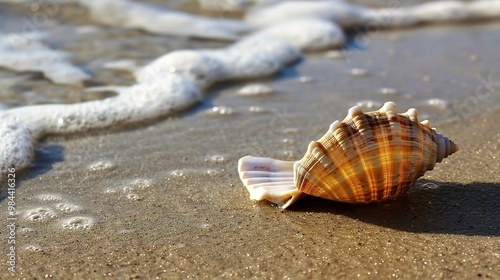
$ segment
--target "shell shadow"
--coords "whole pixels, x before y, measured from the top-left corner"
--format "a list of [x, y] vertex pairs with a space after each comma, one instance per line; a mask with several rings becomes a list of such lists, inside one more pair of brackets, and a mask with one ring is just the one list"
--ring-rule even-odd
[[325, 212], [348, 216], [363, 222], [409, 232], [424, 233], [454, 234], [472, 236], [500, 236], [500, 183], [491, 183], [475, 182], [468, 184], [463, 184], [451, 182], [441, 182], [425, 180], [419, 180], [404, 197], [394, 201], [385, 203], [362, 205], [354, 205], [329, 201], [313, 197], [307, 197], [295, 205], [291, 210], [305, 212]]

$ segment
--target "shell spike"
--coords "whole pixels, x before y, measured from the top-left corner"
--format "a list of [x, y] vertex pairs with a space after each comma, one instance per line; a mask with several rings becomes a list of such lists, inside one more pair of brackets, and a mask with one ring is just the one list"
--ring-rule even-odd
[[363, 113], [362, 109], [358, 106], [352, 106], [348, 111], [347, 118], [349, 118], [353, 119], [358, 116], [363, 114]]
[[423, 125], [427, 127], [430, 127], [430, 123], [429, 120], [424, 120], [420, 123]]
[[286, 208], [302, 197], [306, 195], [298, 190], [295, 186], [294, 181], [294, 173], [293, 168], [294, 162], [278, 160], [270, 158], [244, 156], [238, 162], [238, 171], [241, 179], [248, 191], [252, 200], [267, 200], [283, 208]]
[[384, 103], [383, 107], [379, 110], [387, 113], [396, 114], [397, 114], [396, 109], [396, 104], [394, 102], [391, 101]]
[[418, 121], [418, 113], [417, 109], [413, 108], [410, 108], [406, 113], [406, 115], [408, 115], [410, 119], [410, 120], [414, 121]]

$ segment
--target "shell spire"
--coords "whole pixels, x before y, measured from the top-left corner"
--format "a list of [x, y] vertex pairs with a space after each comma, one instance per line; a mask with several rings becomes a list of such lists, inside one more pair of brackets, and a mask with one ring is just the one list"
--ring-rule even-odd
[[452, 141], [446, 137], [439, 133], [436, 133], [438, 140], [438, 149], [437, 158], [436, 162], [440, 162], [445, 158], [458, 151], [459, 151], [459, 147]]
[[302, 197], [310, 195], [332, 200], [350, 203], [371, 203], [394, 199], [404, 194], [425, 172], [433, 169], [435, 164], [459, 150], [455, 143], [432, 128], [427, 120], [419, 122], [417, 109], [412, 108], [401, 114], [397, 114], [395, 102], [387, 102], [377, 111], [365, 113], [357, 106], [352, 107], [343, 121], [336, 121], [331, 124], [325, 135], [318, 140], [310, 143], [303, 158], [295, 162], [247, 156], [240, 159], [238, 165], [239, 175], [250, 194], [252, 200], [267, 200], [280, 206], [286, 208]]

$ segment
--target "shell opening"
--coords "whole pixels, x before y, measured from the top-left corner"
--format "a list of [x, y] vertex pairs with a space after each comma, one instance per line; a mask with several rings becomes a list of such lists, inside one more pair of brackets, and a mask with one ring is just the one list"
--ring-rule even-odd
[[284, 161], [268, 158], [245, 156], [238, 161], [238, 170], [240, 178], [250, 194], [250, 199], [259, 201], [266, 200], [278, 205], [280, 208], [286, 208], [302, 197], [307, 196], [295, 187], [293, 166], [294, 162], [288, 161]]

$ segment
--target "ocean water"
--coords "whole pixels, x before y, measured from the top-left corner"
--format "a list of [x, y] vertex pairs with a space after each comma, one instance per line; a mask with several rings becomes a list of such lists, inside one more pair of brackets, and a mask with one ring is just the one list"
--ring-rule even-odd
[[154, 229], [165, 231], [175, 246], [190, 246], [174, 236], [188, 233], [193, 226], [201, 233], [220, 226], [202, 217], [204, 212], [226, 211], [238, 215], [242, 203], [251, 204], [237, 176], [236, 163], [240, 157], [249, 154], [292, 160], [300, 158], [311, 140], [319, 138], [334, 120], [343, 119], [350, 107], [357, 105], [368, 111], [379, 109], [386, 101], [395, 101], [401, 113], [413, 107], [418, 109], [420, 120], [428, 119], [433, 126], [462, 121], [481, 112], [497, 109], [500, 105], [499, 84], [500, 1], [413, 1], [405, 4], [388, 1], [223, 1], [219, 2], [195, 1], [0, 1], [0, 171], [4, 177], [15, 167], [18, 180], [18, 196], [24, 198], [17, 208], [27, 252], [38, 252], [65, 245], [49, 236], [68, 236], [67, 232], [101, 230], [109, 234], [126, 235], [136, 231], [131, 220], [134, 213], [152, 211], [159, 205], [167, 224], [147, 220], [140, 223]]

